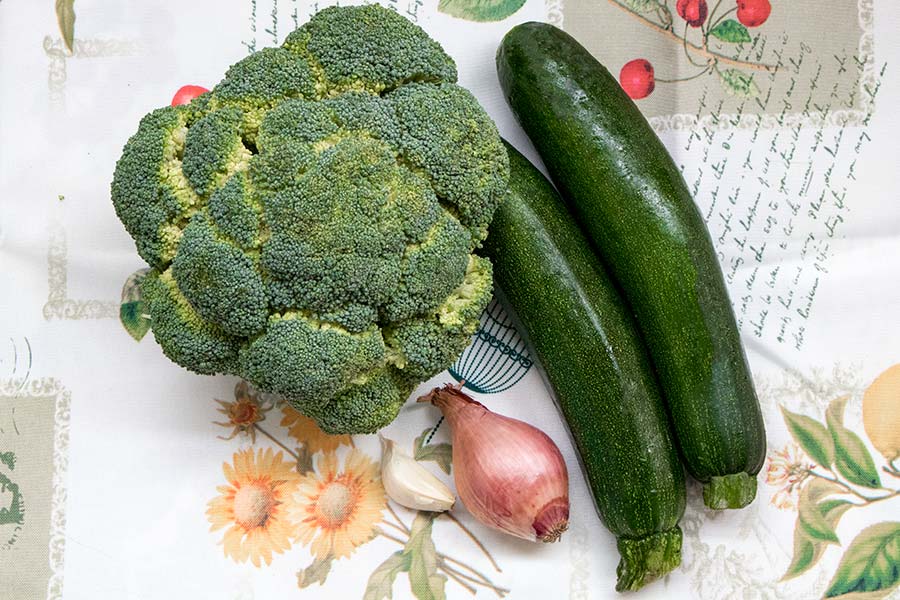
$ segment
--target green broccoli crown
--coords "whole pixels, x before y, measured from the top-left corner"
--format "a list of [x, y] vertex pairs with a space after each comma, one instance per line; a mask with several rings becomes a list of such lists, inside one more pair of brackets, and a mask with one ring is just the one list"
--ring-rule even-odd
[[326, 8], [289, 36], [282, 47], [262, 49], [232, 66], [217, 86], [187, 105], [159, 109], [147, 115], [125, 147], [115, 171], [111, 195], [118, 215], [136, 243], [139, 254], [154, 268], [142, 283], [155, 337], [169, 358], [187, 368], [203, 374], [230, 373], [246, 378], [262, 390], [281, 394], [331, 433], [372, 432], [392, 421], [414, 386], [446, 368], [466, 346], [491, 295], [491, 263], [475, 255], [508, 182], [508, 159], [494, 124], [470, 93], [456, 84], [456, 64], [423, 30], [385, 7], [369, 6]]

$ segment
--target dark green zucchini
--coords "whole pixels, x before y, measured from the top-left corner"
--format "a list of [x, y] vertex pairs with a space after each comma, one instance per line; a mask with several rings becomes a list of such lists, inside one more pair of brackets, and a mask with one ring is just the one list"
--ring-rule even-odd
[[496, 212], [483, 250], [493, 263], [495, 280], [505, 302], [524, 326], [524, 335], [532, 347], [555, 394], [556, 401], [567, 422], [602, 521], [616, 537], [621, 558], [618, 570], [617, 590], [635, 590], [680, 565], [681, 531], [677, 524], [685, 508], [684, 470], [679, 462], [652, 367], [631, 314], [581, 232], [548, 181], [527, 159], [510, 147], [510, 191]]
[[593, 243], [633, 309], [651, 355], [673, 421], [677, 441], [688, 471], [703, 484], [705, 504], [712, 508], [739, 508], [751, 502], [756, 492], [756, 477], [765, 457], [765, 433], [761, 413], [718, 260], [707, 229], [676, 164], [632, 100], [624, 92], [614, 77], [572, 37], [547, 23], [527, 23], [513, 28], [502, 41], [496, 60], [500, 82], [511, 108], [538, 150], [566, 202]]

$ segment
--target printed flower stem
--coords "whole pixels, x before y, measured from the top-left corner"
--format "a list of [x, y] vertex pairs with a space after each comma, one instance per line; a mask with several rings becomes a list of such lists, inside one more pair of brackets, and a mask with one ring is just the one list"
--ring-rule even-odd
[[410, 530], [400, 518], [396, 512], [388, 501], [387, 505], [387, 509], [391, 515], [395, 520], [403, 532], [408, 535], [410, 532]]
[[509, 591], [509, 590], [492, 585], [486, 585], [471, 577], [451, 567], [442, 561], [438, 564], [442, 564], [443, 568], [448, 575], [452, 574], [471, 583], [480, 584], [492, 590], [498, 597], [503, 598]]
[[686, 41], [686, 40], [674, 32], [643, 16], [633, 11], [616, 0], [608, 0], [611, 4], [647, 25], [662, 34], [674, 40], [684, 43], [689, 50], [712, 60], [740, 67], [756, 70], [770, 72], [776, 72], [778, 68], [777, 65], [771, 65], [763, 63], [755, 63], [732, 58]]
[[884, 472], [896, 478], [900, 478], [900, 470], [893, 463], [899, 459], [895, 458], [895, 459], [891, 460], [888, 465], [883, 467]]
[[448, 511], [442, 514], [445, 516], [457, 525], [472, 541], [483, 553], [485, 555], [497, 572], [502, 572], [502, 570], [488, 550], [476, 536], [454, 515]]
[[[396, 520], [397, 524], [392, 523], [388, 521], [382, 521], [387, 524], [408, 536], [410, 533], [410, 529], [405, 524], [390, 504], [388, 502], [387, 508], [392, 517]], [[451, 557], [438, 554], [448, 561], [456, 564], [470, 571], [481, 578], [486, 583], [490, 583], [490, 580], [483, 574], [471, 567]], [[460, 526], [482, 549], [494, 567], [498, 572], [502, 572], [491, 555], [480, 543], [469, 530], [465, 528], [462, 524], [457, 521]]]
[[[466, 580], [486, 588], [490, 589], [501, 598], [508, 594], [509, 590], [495, 585], [483, 574], [466, 564], [458, 560], [439, 552], [435, 552], [439, 560], [438, 567], [446, 573], [448, 569], [458, 576]], [[379, 530], [378, 534], [385, 538], [401, 545], [405, 546], [407, 542], [399, 538]], [[452, 563], [471, 572], [473, 576], [467, 575], [446, 563]]]
[[862, 500], [865, 505], [870, 504], [892, 498], [900, 495], [900, 490], [893, 490], [889, 488], [879, 488], [879, 489], [890, 492], [888, 495], [877, 497], [870, 497], [860, 493], [847, 484], [841, 481], [836, 477], [829, 477], [823, 474], [811, 470], [809, 471], [810, 475], [826, 480], [833, 483]]
[[300, 459], [296, 452], [293, 451], [257, 424], [254, 424], [254, 428], [273, 442], [281, 448], [296, 460], [299, 461]]
[[403, 528], [398, 525], [397, 525], [392, 522], [386, 520], [382, 520], [381, 523], [394, 529], [407, 536], [409, 532]]
[[446, 565], [442, 565], [438, 568], [442, 568], [449, 578], [453, 579], [455, 582], [468, 591], [471, 595], [475, 596], [477, 592], [476, 588], [467, 583], [456, 571], [449, 567], [448, 569]]

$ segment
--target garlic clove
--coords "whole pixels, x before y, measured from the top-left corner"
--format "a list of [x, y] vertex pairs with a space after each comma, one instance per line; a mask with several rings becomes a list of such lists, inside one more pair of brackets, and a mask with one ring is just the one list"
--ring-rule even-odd
[[447, 486], [415, 460], [400, 449], [393, 440], [380, 436], [382, 450], [382, 482], [388, 496], [400, 505], [416, 510], [442, 512], [450, 509], [455, 501], [455, 496]]

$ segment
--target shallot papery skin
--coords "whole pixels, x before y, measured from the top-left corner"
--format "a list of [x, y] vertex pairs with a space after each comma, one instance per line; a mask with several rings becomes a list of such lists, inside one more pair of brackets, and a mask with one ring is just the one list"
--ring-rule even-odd
[[526, 540], [549, 542], [557, 541], [568, 526], [569, 506], [567, 469], [561, 453], [553, 441], [542, 431], [522, 421], [494, 413], [461, 391], [460, 386], [447, 385], [419, 398], [420, 402], [427, 401], [440, 408], [452, 430], [453, 473], [457, 492], [463, 504], [476, 519], [486, 525]]

